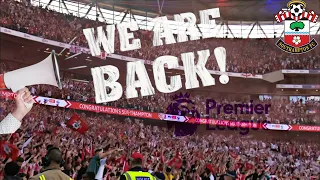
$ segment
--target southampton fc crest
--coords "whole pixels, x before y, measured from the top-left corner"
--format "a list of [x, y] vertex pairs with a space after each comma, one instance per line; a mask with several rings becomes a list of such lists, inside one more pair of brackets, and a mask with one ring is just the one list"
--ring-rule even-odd
[[77, 121], [72, 124], [73, 128], [77, 130], [77, 129], [81, 128], [81, 122]]
[[311, 41], [310, 30], [310, 22], [316, 23], [318, 16], [315, 12], [311, 10], [308, 13], [306, 10], [306, 3], [301, 0], [291, 0], [287, 5], [288, 9], [282, 9], [275, 17], [278, 23], [284, 22], [284, 38], [278, 40], [276, 44], [280, 49], [289, 53], [297, 54], [304, 53], [308, 52], [315, 48], [318, 44], [313, 38]]

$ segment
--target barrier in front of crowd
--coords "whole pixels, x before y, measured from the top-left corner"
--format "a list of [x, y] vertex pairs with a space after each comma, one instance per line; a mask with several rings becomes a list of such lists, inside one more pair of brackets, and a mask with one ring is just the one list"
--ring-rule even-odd
[[[51, 98], [39, 96], [34, 96], [35, 102], [39, 104], [58, 107], [74, 109], [85, 111], [125, 116], [156, 120], [175, 121], [181, 122], [194, 123], [206, 124], [212, 126], [223, 126], [243, 128], [249, 128], [274, 130], [295, 131], [320, 132], [320, 126], [294, 125], [280, 124], [262, 123], [258, 123], [247, 121], [242, 121], [222, 120], [218, 120], [210, 118], [206, 118], [194, 119], [182, 116], [171, 115], [167, 114], [151, 112], [142, 111], [126, 109], [106, 106], [71, 101]], [[16, 95], [15, 93], [8, 91], [0, 90], [0, 98], [5, 99], [13, 99]]]
[[320, 69], [315, 69], [313, 70], [281, 70], [283, 74], [320, 74]]

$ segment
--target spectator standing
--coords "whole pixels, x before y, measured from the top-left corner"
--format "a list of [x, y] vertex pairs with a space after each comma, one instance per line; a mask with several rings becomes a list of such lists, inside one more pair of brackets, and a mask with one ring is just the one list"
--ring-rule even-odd
[[122, 151], [121, 149], [117, 149], [111, 150], [107, 152], [104, 153], [102, 149], [98, 149], [96, 150], [95, 151], [95, 156], [90, 160], [89, 165], [87, 171], [87, 172], [91, 172], [95, 174], [95, 176], [96, 176], [98, 172], [100, 167], [101, 161], [104, 162], [106, 161], [104, 159], [108, 156], [112, 155], [116, 152]]
[[48, 150], [47, 154], [43, 159], [43, 164], [45, 168], [41, 173], [31, 178], [31, 180], [44, 180], [48, 179], [63, 180], [72, 180], [72, 178], [62, 172], [60, 168], [63, 163], [62, 152], [57, 148], [53, 147], [49, 149]]

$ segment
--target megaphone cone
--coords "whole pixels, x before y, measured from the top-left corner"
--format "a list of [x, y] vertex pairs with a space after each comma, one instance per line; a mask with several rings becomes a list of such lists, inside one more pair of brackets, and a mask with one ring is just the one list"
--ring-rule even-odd
[[27, 86], [33, 85], [42, 84], [52, 85], [57, 87], [62, 90], [62, 87], [60, 79], [59, 69], [57, 61], [55, 54], [55, 51], [52, 51], [50, 55], [47, 58], [40, 62], [36, 64], [26, 67], [5, 73], [3, 77], [4, 84], [7, 89], [11, 89], [14, 93], [21, 89]]

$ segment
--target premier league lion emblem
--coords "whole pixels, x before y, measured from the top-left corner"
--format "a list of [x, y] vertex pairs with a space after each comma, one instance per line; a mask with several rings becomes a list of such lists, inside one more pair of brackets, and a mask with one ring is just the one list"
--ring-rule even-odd
[[178, 136], [184, 136], [191, 135], [195, 133], [199, 125], [200, 113], [196, 110], [195, 105], [195, 103], [191, 100], [190, 99], [190, 95], [186, 93], [187, 94], [183, 94], [181, 93], [172, 97], [173, 101], [169, 106], [168, 106], [166, 114], [180, 116], [176, 118], [180, 118], [181, 116], [185, 117], [185, 121], [181, 121], [178, 119], [175, 121], [167, 121], [168, 128], [171, 129], [173, 126], [175, 129], [175, 135]]
[[315, 48], [318, 44], [313, 38], [311, 41], [310, 30], [310, 22], [316, 23], [318, 16], [315, 12], [311, 10], [308, 13], [306, 10], [306, 3], [301, 0], [291, 0], [287, 5], [288, 9], [284, 9], [279, 12], [275, 17], [278, 23], [284, 22], [284, 36], [283, 40], [279, 39], [276, 44], [282, 50], [287, 52], [296, 54], [305, 53], [310, 51]]

